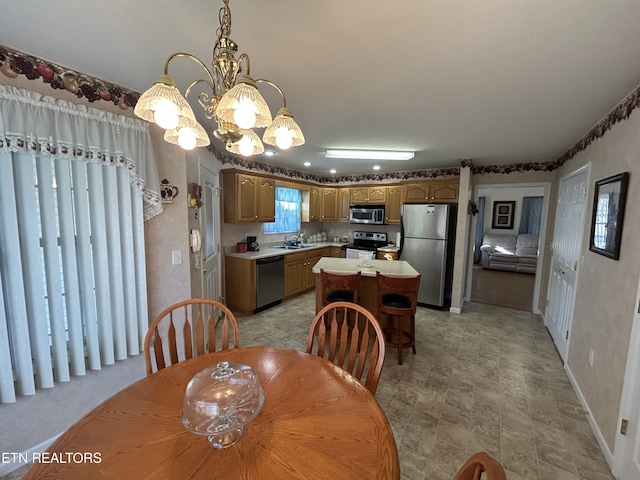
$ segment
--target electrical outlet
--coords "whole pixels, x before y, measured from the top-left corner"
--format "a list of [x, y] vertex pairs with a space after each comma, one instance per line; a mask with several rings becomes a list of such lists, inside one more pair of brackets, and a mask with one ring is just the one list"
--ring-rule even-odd
[[182, 264], [182, 255], [181, 250], [175, 250], [173, 251], [172, 252], [172, 265], [178, 265]]
[[589, 352], [589, 359], [588, 357], [589, 364], [591, 367], [593, 366], [594, 358], [595, 355], [593, 349], [590, 349]]

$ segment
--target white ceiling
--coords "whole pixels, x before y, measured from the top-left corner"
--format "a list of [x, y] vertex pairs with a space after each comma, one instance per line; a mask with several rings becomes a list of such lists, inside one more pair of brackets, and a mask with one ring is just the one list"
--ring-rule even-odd
[[[261, 160], [319, 175], [328, 175], [328, 168], [335, 167], [338, 175], [371, 172], [372, 161], [324, 160], [325, 148], [404, 149], [417, 151], [413, 161], [380, 163], [383, 172], [459, 166], [461, 158], [471, 158], [476, 165], [556, 160], [640, 84], [640, 0], [314, 0], [231, 0], [232, 38], [251, 59], [251, 76], [275, 81], [285, 92], [288, 106], [306, 136], [306, 145]], [[2, 18], [0, 43], [142, 93], [161, 74], [166, 57], [177, 50], [192, 53], [209, 65], [222, 1], [119, 0], [92, 2], [84, 0], [0, 0]], [[192, 79], [203, 77], [194, 64], [181, 58], [171, 63], [169, 71], [183, 90]], [[260, 87], [274, 114], [280, 105], [274, 91]], [[223, 144], [214, 139], [217, 149], [224, 150]], [[303, 160], [312, 162], [312, 167], [302, 167]]]

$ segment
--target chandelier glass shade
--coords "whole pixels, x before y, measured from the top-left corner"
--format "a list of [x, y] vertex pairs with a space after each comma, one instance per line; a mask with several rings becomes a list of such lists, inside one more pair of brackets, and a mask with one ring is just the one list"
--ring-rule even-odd
[[142, 94], [135, 106], [134, 113], [141, 118], [150, 122], [154, 122], [163, 128], [168, 129], [172, 129], [185, 126], [191, 126], [197, 123], [194, 113], [187, 101], [181, 94], [173, 80], [168, 75], [164, 74], [159, 76], [154, 85]]
[[275, 118], [270, 125], [265, 131], [263, 138], [265, 143], [276, 146], [283, 150], [304, 144], [305, 142], [304, 136], [301, 130], [286, 107], [281, 107]]
[[232, 153], [241, 155], [246, 157], [263, 153], [264, 151], [264, 147], [260, 139], [254, 131], [250, 129], [240, 130], [242, 137], [238, 142], [227, 142], [226, 146], [226, 150]]
[[[177, 144], [186, 149], [209, 145], [210, 141], [206, 132], [196, 119], [195, 115], [186, 99], [194, 87], [202, 84], [207, 87], [196, 96], [207, 120], [212, 118], [218, 126], [213, 132], [215, 137], [225, 142], [227, 151], [245, 156], [264, 153], [264, 146], [252, 128], [266, 128], [263, 138], [264, 142], [282, 149], [305, 144], [304, 136], [287, 108], [285, 95], [275, 83], [265, 79], [253, 79], [250, 74], [249, 56], [243, 53], [236, 59], [237, 45], [229, 38], [231, 29], [231, 12], [228, 5], [229, 0], [223, 0], [224, 4], [219, 13], [220, 26], [217, 31], [217, 38], [213, 50], [213, 60], [209, 69], [200, 59], [190, 54], [179, 52], [171, 55], [165, 60], [164, 72], [149, 89], [142, 94], [133, 112], [145, 120], [156, 123], [166, 130], [164, 138], [167, 142]], [[193, 81], [182, 94], [174, 81], [168, 74], [169, 62], [178, 57], [187, 58], [198, 64], [205, 70], [207, 78]], [[279, 92], [282, 98], [282, 106], [273, 120], [268, 106], [257, 88], [257, 84], [268, 84]]]
[[186, 127], [180, 127], [166, 130], [164, 136], [165, 141], [181, 146], [184, 150], [191, 150], [196, 147], [206, 146], [210, 144], [210, 140], [205, 130], [197, 121], [194, 126]]

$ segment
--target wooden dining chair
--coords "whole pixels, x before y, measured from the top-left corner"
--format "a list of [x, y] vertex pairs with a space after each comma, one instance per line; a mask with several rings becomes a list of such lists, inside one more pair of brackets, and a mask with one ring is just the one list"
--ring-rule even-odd
[[239, 348], [239, 332], [237, 322], [233, 314], [223, 303], [210, 299], [196, 298], [183, 301], [170, 306], [158, 315], [150, 325], [144, 341], [144, 352], [147, 375], [184, 360], [207, 353], [232, 348]]
[[480, 480], [481, 478], [484, 480], [506, 480], [506, 476], [502, 465], [495, 459], [485, 452], [478, 452], [470, 457], [460, 469], [453, 480]]
[[310, 328], [306, 352], [317, 355], [330, 361], [351, 374], [362, 383], [375, 395], [384, 360], [385, 352], [385, 345], [383, 333], [376, 319], [367, 309], [354, 303], [338, 301], [330, 303], [321, 309], [315, 317]]
[[322, 307], [330, 303], [338, 301], [345, 301], [358, 304], [359, 299], [359, 289], [361, 276], [360, 272], [353, 274], [343, 274], [327, 272], [326, 270], [320, 269], [321, 279], [321, 289]]
[[390, 277], [377, 272], [377, 306], [379, 319], [383, 314], [389, 316], [389, 326], [384, 328], [384, 332], [387, 345], [397, 349], [398, 359], [398, 364], [402, 366], [402, 349], [407, 348], [412, 348], [413, 353], [416, 354], [415, 341], [415, 315], [417, 307], [417, 299], [421, 276], [411, 277]]

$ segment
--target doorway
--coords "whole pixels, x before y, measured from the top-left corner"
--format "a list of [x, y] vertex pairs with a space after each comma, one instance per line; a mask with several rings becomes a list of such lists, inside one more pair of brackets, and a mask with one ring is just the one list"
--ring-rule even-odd
[[[520, 309], [539, 314], [539, 294], [541, 286], [541, 270], [544, 258], [544, 249], [550, 200], [551, 183], [546, 183], [514, 184], [498, 184], [476, 185], [473, 199], [477, 204], [481, 204], [480, 197], [484, 197], [484, 210], [473, 217], [471, 229], [474, 234], [471, 238], [467, 269], [468, 270], [465, 300]], [[479, 250], [484, 235], [489, 233], [517, 235], [521, 231], [525, 233], [536, 233], [538, 237], [538, 256], [535, 274], [485, 269], [481, 265], [481, 256]], [[508, 228], [496, 224], [493, 217], [494, 204], [506, 204], [513, 204], [513, 219], [509, 218]], [[541, 198], [542, 205], [537, 224], [531, 229], [526, 205], [530, 203], [529, 198]], [[472, 237], [477, 237], [476, 242]]]
[[219, 176], [200, 163], [200, 181], [203, 188], [203, 193], [204, 200], [202, 208], [202, 253], [203, 257], [202, 278], [202, 297], [222, 301], [221, 274], [220, 233], [220, 199]]

